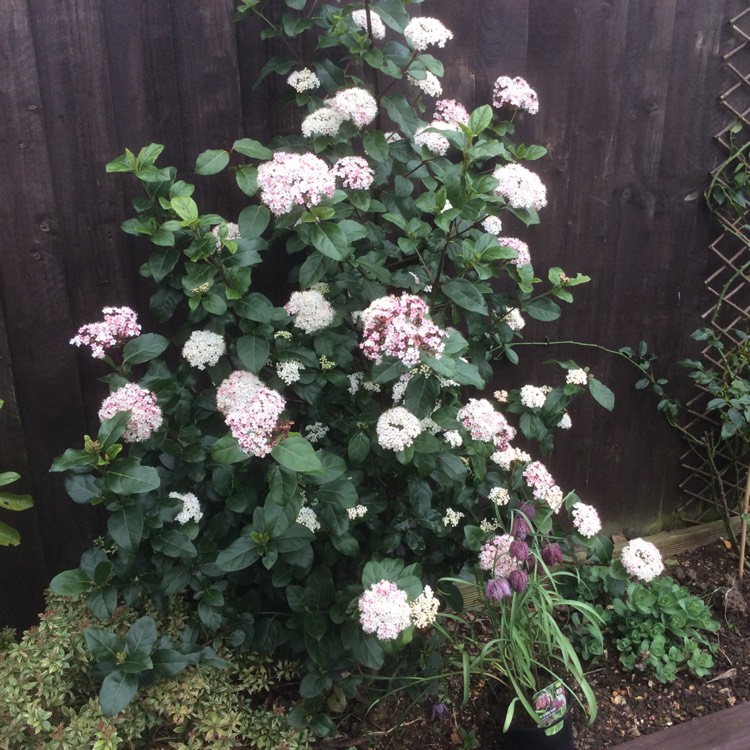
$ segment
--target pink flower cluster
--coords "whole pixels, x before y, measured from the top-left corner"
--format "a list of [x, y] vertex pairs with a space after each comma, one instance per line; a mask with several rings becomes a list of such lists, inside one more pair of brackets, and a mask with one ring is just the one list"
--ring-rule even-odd
[[315, 206], [326, 197], [332, 196], [335, 191], [335, 177], [325, 162], [311, 153], [301, 154], [282, 152], [275, 152], [272, 160], [259, 165], [257, 177], [261, 201], [277, 216], [288, 213], [296, 206]]
[[511, 554], [511, 546], [515, 541], [512, 536], [506, 534], [501, 536], [496, 536], [489, 540], [481, 549], [479, 553], [479, 566], [482, 570], [491, 571], [492, 577], [498, 577], [507, 578], [511, 571], [518, 569], [519, 563], [518, 559]]
[[507, 76], [501, 76], [495, 81], [493, 93], [493, 106], [497, 108], [508, 106], [518, 109], [522, 109], [532, 114], [536, 114], [539, 109], [538, 95], [529, 85], [526, 80], [520, 77], [511, 78]]
[[458, 124], [468, 125], [470, 116], [464, 105], [455, 100], [447, 99], [436, 101], [434, 120], [444, 122], [458, 130]]
[[531, 259], [528, 244], [520, 239], [513, 237], [498, 237], [498, 243], [503, 247], [509, 247], [517, 252], [517, 258], [510, 260], [511, 263], [519, 268], [532, 262]]
[[280, 416], [286, 406], [284, 398], [277, 392], [262, 385], [261, 381], [254, 374], [244, 371], [235, 371], [217, 388], [217, 407], [224, 416], [227, 425], [243, 451], [251, 455], [262, 457], [268, 454], [276, 444], [278, 437]]
[[515, 435], [515, 431], [500, 412], [496, 411], [492, 404], [487, 399], [471, 399], [457, 412], [457, 417], [468, 431], [473, 439], [485, 442], [492, 442], [497, 451], [506, 451], [510, 446], [510, 441]]
[[141, 332], [141, 328], [137, 321], [136, 313], [128, 307], [103, 307], [104, 320], [84, 325], [79, 330], [76, 336], [70, 340], [70, 344], [80, 347], [82, 345], [91, 347], [92, 357], [99, 359], [104, 358], [106, 349], [114, 348], [123, 344], [126, 340], [138, 336]]
[[534, 173], [519, 164], [513, 163], [496, 168], [492, 176], [499, 182], [494, 192], [507, 200], [511, 207], [518, 209], [531, 209], [538, 210], [547, 205], [546, 189], [539, 177]]
[[99, 419], [104, 421], [113, 417], [120, 412], [129, 411], [131, 415], [123, 436], [124, 441], [132, 443], [146, 441], [160, 427], [163, 421], [163, 416], [155, 395], [149, 391], [133, 383], [129, 383], [115, 391], [103, 401], [98, 413]]
[[357, 156], [347, 156], [338, 159], [334, 164], [333, 168], [333, 172], [336, 177], [340, 178], [344, 187], [351, 189], [357, 189], [366, 190], [370, 188], [374, 178], [374, 172], [365, 158]]
[[434, 154], [441, 156], [445, 155], [450, 147], [450, 143], [447, 138], [434, 130], [453, 130], [452, 126], [447, 123], [436, 120], [428, 125], [418, 128], [414, 135], [414, 141], [416, 145], [425, 147], [429, 151]]
[[548, 494], [556, 488], [557, 486], [553, 478], [545, 466], [539, 461], [529, 462], [523, 472], [523, 476], [531, 490], [534, 497], [539, 500], [546, 501]]
[[360, 614], [360, 623], [365, 633], [374, 634], [380, 640], [391, 640], [395, 638], [412, 624], [411, 615], [411, 609], [409, 605], [406, 592], [399, 588], [396, 584], [386, 580], [382, 580], [371, 585], [358, 600], [358, 607]]
[[402, 294], [401, 298], [391, 295], [374, 300], [362, 314], [363, 330], [363, 340], [360, 346], [366, 357], [379, 363], [384, 355], [396, 357], [407, 366], [411, 367], [419, 361], [420, 352], [424, 351], [438, 358], [443, 352], [445, 332], [428, 319], [429, 310], [426, 302], [414, 295]]

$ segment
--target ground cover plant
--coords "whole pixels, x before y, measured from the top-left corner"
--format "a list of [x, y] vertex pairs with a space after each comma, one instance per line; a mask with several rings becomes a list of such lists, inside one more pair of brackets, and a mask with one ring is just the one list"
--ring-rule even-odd
[[[149, 309], [153, 327], [169, 323], [171, 338], [144, 327], [136, 312], [113, 301], [100, 320], [83, 325], [70, 342], [102, 362], [110, 392], [100, 405], [100, 428], [53, 462], [74, 502], [104, 505], [108, 513], [107, 538], [51, 583], [55, 593], [84, 596], [91, 614], [106, 621], [121, 607], [162, 611], [175, 596], [184, 599], [184, 628], [178, 637], [160, 633], [152, 616], [143, 614], [125, 633], [91, 624], [84, 631], [105, 716], [117, 715], [148, 685], [202, 664], [215, 665], [217, 643], [243, 653], [288, 653], [298, 660], [300, 705], [288, 716], [291, 724], [327, 736], [348, 713], [387, 691], [414, 686], [411, 675], [441, 676], [440, 637], [431, 626], [440, 608], [463, 606], [454, 578], [470, 579], [478, 561], [495, 601], [553, 585], [549, 570], [584, 548], [595, 562], [606, 564], [612, 555], [595, 509], [559, 487], [537, 455], [551, 451], [555, 433], [572, 425], [566, 408], [586, 391], [608, 410], [614, 405], [610, 389], [573, 361], [558, 362], [548, 384], [503, 390], [501, 363], [515, 367], [525, 320], [555, 321], [585, 277], [553, 266], [537, 277], [528, 244], [513, 235], [534, 226], [547, 201], [545, 186], [528, 164], [544, 156], [544, 148], [515, 143], [515, 120], [538, 111], [537, 95], [524, 80], [500, 74], [486, 101], [470, 111], [461, 102], [440, 98], [443, 65], [435, 56], [454, 36], [438, 19], [409, 15], [409, 2], [390, 0], [347, 6], [286, 0], [282, 10], [256, 0], [244, 0], [237, 12], [262, 19], [265, 36], [284, 36], [294, 57], [271, 59], [261, 75], [275, 75], [301, 113], [300, 133], [280, 135], [268, 146], [248, 137], [198, 155], [195, 172], [203, 176], [231, 170], [248, 203], [236, 219], [200, 212], [192, 185], [160, 162], [160, 144], [127, 151], [107, 165], [108, 171], [133, 178], [142, 191], [122, 229], [153, 245], [140, 271], [157, 285]], [[265, 290], [253, 286], [253, 271], [270, 255], [288, 256], [288, 288]], [[658, 554], [647, 546], [633, 546], [628, 573], [646, 580], [659, 572]], [[571, 524], [563, 530], [560, 510], [571, 511]]]

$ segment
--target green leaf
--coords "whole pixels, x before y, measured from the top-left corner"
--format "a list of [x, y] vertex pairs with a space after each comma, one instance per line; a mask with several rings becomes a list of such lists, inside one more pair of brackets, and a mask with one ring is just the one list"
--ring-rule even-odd
[[148, 272], [156, 283], [161, 282], [175, 267], [181, 255], [180, 249], [169, 246], [152, 252], [146, 265]]
[[243, 239], [254, 239], [262, 236], [270, 221], [270, 212], [265, 206], [257, 205], [251, 205], [243, 209], [238, 218], [238, 223], [240, 234]]
[[122, 495], [131, 495], [149, 492], [158, 488], [161, 482], [158, 472], [154, 467], [142, 466], [139, 458], [130, 457], [117, 460], [110, 465], [105, 480], [105, 489], [115, 494]]
[[247, 165], [237, 168], [235, 174], [235, 178], [238, 186], [243, 193], [250, 197], [255, 196], [258, 190], [257, 177], [257, 168]]
[[90, 611], [99, 619], [107, 619], [112, 616], [117, 606], [117, 590], [112, 586], [101, 586], [94, 589], [87, 598], [87, 605]]
[[260, 559], [260, 553], [257, 543], [248, 535], [244, 534], [230, 544], [228, 548], [222, 551], [217, 555], [216, 562], [216, 566], [221, 570], [225, 572], [233, 572], [245, 569]]
[[108, 531], [113, 540], [123, 549], [130, 552], [136, 551], [142, 538], [144, 525], [144, 519], [141, 510], [136, 506], [130, 506], [113, 512], [110, 516], [108, 522]]
[[473, 135], [477, 135], [484, 131], [491, 124], [493, 115], [491, 107], [488, 105], [482, 105], [471, 113], [469, 123], [469, 128]]
[[189, 223], [197, 222], [199, 216], [198, 207], [194, 200], [188, 196], [177, 196], [170, 201], [170, 206], [181, 219]]
[[350, 438], [347, 449], [348, 457], [353, 464], [362, 464], [369, 452], [370, 446], [369, 438], [363, 433], [357, 433]]
[[125, 638], [128, 653], [132, 655], [138, 652], [146, 654], [150, 654], [157, 640], [157, 629], [155, 621], [151, 616], [143, 616], [136, 621], [130, 628]]
[[540, 321], [547, 322], [553, 321], [559, 318], [561, 313], [560, 308], [557, 304], [548, 298], [544, 297], [531, 301], [523, 305], [523, 311], [533, 318]]
[[611, 412], [614, 407], [615, 401], [614, 393], [605, 385], [589, 374], [588, 383], [589, 391], [592, 397], [604, 408]]
[[203, 152], [197, 157], [195, 169], [196, 173], [202, 175], [212, 175], [222, 171], [229, 164], [229, 154], [226, 150], [221, 149], [217, 150], [207, 150]]
[[363, 146], [367, 155], [377, 162], [385, 162], [389, 156], [389, 147], [384, 134], [376, 130], [366, 130], [362, 137]]
[[117, 663], [118, 655], [125, 651], [125, 644], [124, 640], [113, 633], [102, 629], [96, 628], [88, 627], [84, 629], [84, 638], [88, 649], [94, 657], [97, 662], [106, 663], [110, 662]]
[[89, 590], [92, 585], [92, 579], [83, 571], [79, 568], [64, 571], [55, 576], [50, 583], [50, 589], [55, 593], [66, 596], [76, 596]]
[[197, 556], [197, 551], [194, 545], [182, 530], [175, 529], [166, 529], [157, 535], [152, 537], [152, 545], [154, 549], [170, 557], [177, 558], [193, 558]]
[[104, 717], [113, 717], [128, 706], [138, 689], [138, 674], [126, 674], [121, 669], [116, 669], [105, 677], [99, 693], [99, 701]]
[[[269, 160], [273, 158], [273, 151], [259, 142], [249, 138], [243, 138], [234, 142], [232, 150], [249, 157], [261, 160]], [[287, 71], [291, 67], [291, 63], [284, 62], [283, 66]]]
[[437, 378], [418, 374], [411, 378], [407, 386], [403, 397], [404, 401], [403, 405], [412, 413], [421, 419], [425, 418], [431, 414], [434, 410], [440, 393], [440, 385]]
[[232, 305], [236, 313], [242, 318], [261, 323], [267, 323], [271, 321], [274, 310], [272, 303], [263, 295], [259, 293], [250, 293], [243, 298], [233, 302]]
[[49, 472], [62, 472], [67, 471], [75, 467], [86, 466], [96, 467], [98, 464], [97, 456], [92, 454], [87, 451], [78, 449], [67, 449], [62, 455], [54, 459]]
[[100, 444], [101, 450], [106, 452], [123, 434], [130, 420], [129, 412], [119, 412], [113, 417], [102, 422], [97, 436], [97, 440]]
[[23, 511], [33, 506], [33, 501], [31, 496], [27, 494], [0, 493], [0, 507], [4, 508], [11, 511]]
[[322, 469], [322, 465], [311, 444], [305, 439], [300, 436], [290, 436], [276, 445], [271, 452], [272, 457], [283, 467], [293, 471], [304, 473], [315, 472]]
[[347, 238], [344, 232], [337, 224], [331, 223], [313, 224], [309, 231], [309, 240], [315, 249], [327, 257], [340, 261], [345, 259], [349, 253], [349, 247]]
[[185, 669], [189, 663], [188, 659], [177, 651], [171, 648], [162, 648], [154, 651], [151, 657], [154, 672], [156, 676], [163, 679], [175, 676]]
[[488, 310], [486, 301], [475, 285], [465, 279], [453, 279], [442, 286], [442, 289], [446, 295], [459, 306], [472, 312], [478, 313], [482, 315], [488, 315]]
[[169, 340], [159, 334], [147, 333], [139, 336], [129, 341], [125, 346], [123, 350], [123, 361], [127, 364], [138, 364], [150, 361], [161, 355], [166, 350], [169, 345]]
[[237, 355], [244, 366], [250, 371], [257, 374], [267, 362], [270, 354], [270, 344], [267, 338], [253, 335], [246, 335], [238, 339], [236, 343]]
[[19, 532], [3, 522], [0, 522], [0, 546], [17, 546], [20, 542], [21, 538]]
[[241, 450], [237, 441], [230, 433], [217, 440], [211, 448], [211, 456], [213, 460], [220, 464], [229, 464], [242, 462], [248, 459], [248, 454]]

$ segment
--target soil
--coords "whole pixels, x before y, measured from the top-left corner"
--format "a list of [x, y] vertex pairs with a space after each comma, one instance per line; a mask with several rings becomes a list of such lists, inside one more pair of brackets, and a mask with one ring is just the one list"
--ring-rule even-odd
[[[750, 700], [750, 572], [741, 583], [737, 580], [738, 556], [720, 540], [713, 544], [699, 548], [668, 562], [666, 573], [708, 603], [722, 628], [709, 636], [718, 643], [714, 667], [708, 677], [698, 678], [683, 673], [673, 683], [663, 684], [643, 673], [620, 670], [614, 643], [608, 646], [606, 662], [592, 665], [588, 678], [597, 697], [599, 714], [595, 723], [589, 727], [581, 709], [573, 712], [573, 729], [576, 750], [602, 750], [690, 719], [703, 716]], [[367, 747], [373, 750], [403, 750], [408, 747], [423, 750], [447, 750], [479, 748], [483, 750], [498, 750], [507, 747], [497, 726], [498, 714], [487, 706], [480, 683], [472, 693], [478, 697], [463, 707], [458, 698], [443, 719], [432, 720], [427, 708], [421, 706], [404, 713], [398, 705], [389, 707], [374, 718], [372, 727], [358, 740], [348, 737], [340, 747]]]

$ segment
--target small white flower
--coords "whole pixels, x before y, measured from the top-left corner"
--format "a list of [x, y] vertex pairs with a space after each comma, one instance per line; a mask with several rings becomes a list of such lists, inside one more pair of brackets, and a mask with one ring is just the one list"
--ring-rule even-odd
[[347, 513], [350, 520], [355, 520], [364, 516], [367, 512], [367, 506], [360, 504], [358, 505], [347, 509]]
[[567, 430], [572, 427], [572, 421], [570, 416], [566, 411], [563, 415], [557, 426], [561, 429]]
[[544, 389], [531, 385], [524, 385], [520, 391], [521, 404], [527, 408], [542, 408], [546, 400], [546, 395], [543, 390]]
[[224, 339], [221, 335], [208, 331], [193, 331], [185, 343], [182, 350], [182, 355], [190, 365], [200, 370], [204, 370], [206, 366], [214, 366], [226, 351], [226, 345]]
[[301, 131], [304, 137], [308, 138], [320, 135], [323, 136], [336, 136], [344, 119], [331, 107], [323, 106], [309, 114], [303, 119], [301, 126]]
[[566, 384], [579, 385], [585, 386], [588, 382], [588, 373], [582, 367], [577, 369], [572, 369], [567, 371], [566, 378]]
[[304, 526], [314, 533], [321, 528], [317, 515], [313, 509], [307, 506], [301, 507], [296, 520], [297, 523]]
[[381, 414], [378, 420], [376, 430], [379, 444], [386, 449], [396, 451], [403, 451], [412, 444], [422, 431], [422, 427], [419, 419], [405, 408], [401, 407], [394, 407]]
[[512, 308], [509, 312], [504, 315], [501, 320], [513, 331], [519, 331], [523, 329], [525, 325], [525, 321], [518, 308]]
[[463, 442], [462, 436], [460, 434], [457, 430], [448, 430], [443, 434], [443, 438], [448, 445], [452, 448], [457, 448], [461, 446]]
[[[370, 27], [373, 39], [383, 39], [386, 34], [386, 29], [381, 17], [371, 9], [370, 14]], [[352, 12], [352, 20], [360, 27], [365, 30], [368, 30], [367, 13], [366, 9], [359, 9]]]
[[507, 489], [500, 487], [493, 487], [488, 494], [489, 499], [495, 504], [499, 506], [503, 506], [508, 504], [510, 500], [510, 495]]
[[320, 86], [320, 81], [315, 73], [311, 70], [307, 68], [303, 68], [302, 70], [291, 73], [287, 79], [287, 83], [299, 93], [315, 89]]
[[330, 428], [320, 422], [316, 422], [305, 426], [305, 438], [311, 443], [316, 443], [326, 436]]
[[655, 545], [640, 538], [632, 539], [621, 551], [621, 562], [629, 575], [647, 582], [662, 573], [664, 567], [661, 555], [658, 549]]
[[451, 508], [447, 508], [444, 516], [442, 519], [443, 524], [447, 527], [455, 527], [459, 525], [460, 519], [464, 517], [464, 513], [460, 511], [457, 511]]
[[288, 303], [283, 307], [293, 318], [294, 325], [309, 334], [325, 328], [331, 324], [335, 315], [334, 310], [330, 303], [325, 299], [321, 293], [315, 290], [309, 290], [298, 292], [293, 292]]
[[434, 623], [439, 607], [439, 601], [434, 595], [430, 587], [427, 584], [420, 595], [410, 604], [411, 616], [414, 625], [418, 628], [425, 628]]
[[183, 525], [192, 520], [196, 522], [200, 521], [203, 515], [198, 498], [192, 493], [181, 494], [176, 492], [169, 493], [169, 498], [180, 500], [183, 504], [182, 508], [175, 518], [176, 523]]
[[453, 33], [444, 26], [439, 20], [429, 17], [416, 17], [411, 19], [404, 30], [404, 34], [414, 49], [421, 51], [432, 45], [436, 45], [441, 48], [445, 46], [445, 43], [453, 38]]
[[488, 215], [482, 222], [482, 226], [485, 232], [495, 235], [499, 235], [502, 230], [502, 224], [501, 220], [497, 217], [492, 215]]
[[286, 384], [290, 385], [300, 379], [300, 374], [304, 367], [301, 362], [294, 360], [286, 360], [277, 364], [276, 369], [277, 376]]

